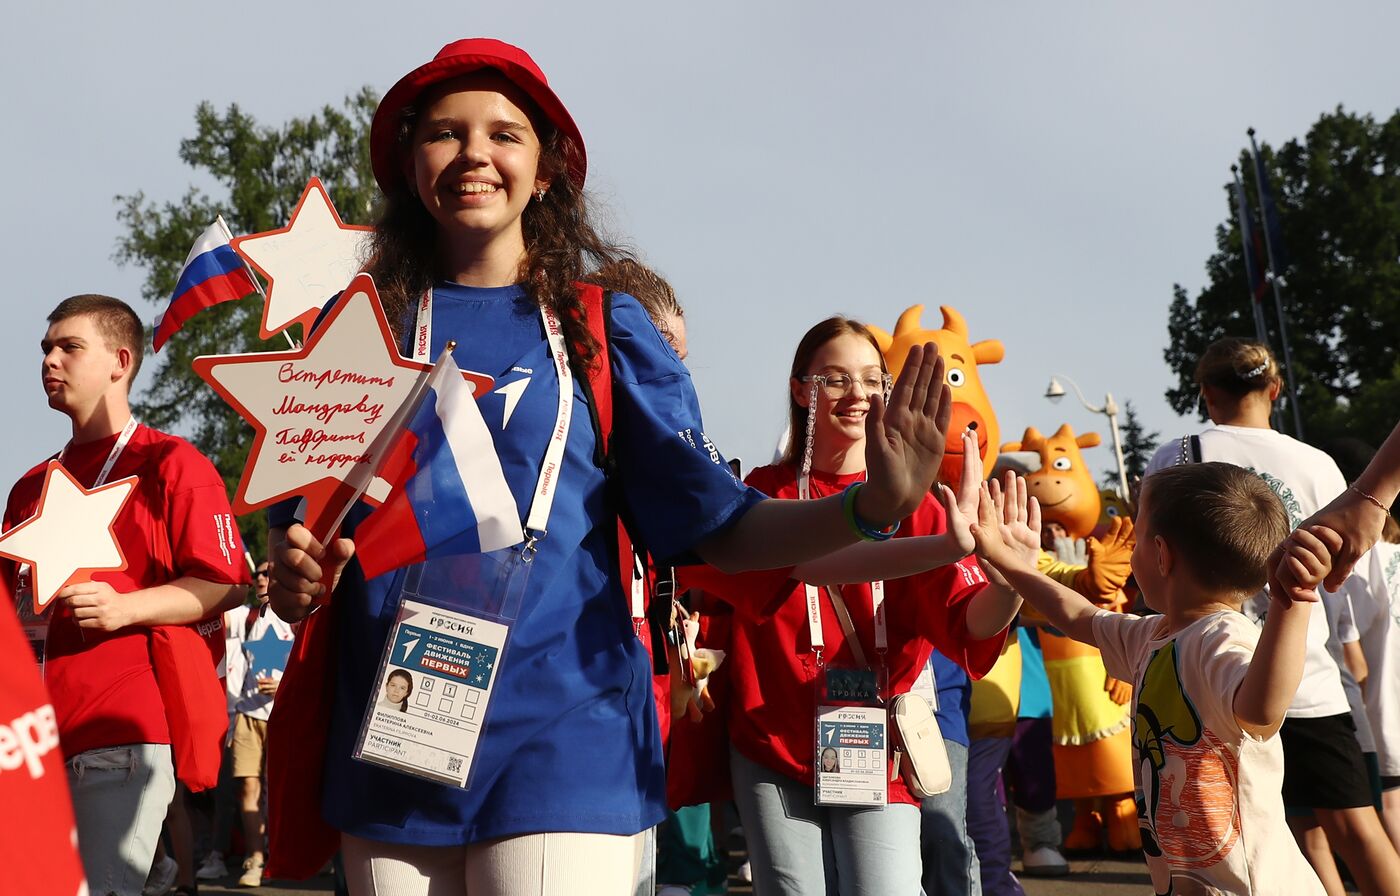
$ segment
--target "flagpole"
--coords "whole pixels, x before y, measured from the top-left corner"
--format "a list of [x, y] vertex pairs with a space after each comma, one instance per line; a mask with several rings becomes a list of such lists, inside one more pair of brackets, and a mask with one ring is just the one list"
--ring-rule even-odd
[[[243, 256], [235, 251], [250, 276], [256, 290], [266, 304], [268, 297], [261, 284], [256, 273]], [[216, 217], [216, 221], [231, 244], [234, 237], [220, 213]], [[284, 328], [282, 334], [292, 349], [296, 349], [300, 347]]]
[[[1255, 264], [1253, 236], [1253, 222], [1243, 183], [1240, 177], [1238, 165], [1232, 163], [1231, 168], [1236, 199], [1242, 250], [1242, 257], [1249, 303], [1251, 307], [1257, 340], [1265, 346], [1270, 346], [1263, 305], [1255, 285]], [[1282, 431], [1282, 410], [1275, 406], [1271, 411], [1272, 422], [1275, 429]]]
[[357, 464], [346, 478], [345, 483], [352, 486], [353, 491], [325, 531], [312, 533], [323, 545], [339, 530], [350, 510], [360, 499], [376, 476], [389, 450], [399, 435], [408, 419], [416, 415], [428, 391], [431, 380], [444, 360], [449, 357], [456, 345], [456, 341], [448, 340], [438, 358], [430, 368], [421, 372], [409, 394], [391, 416], [366, 453], [376, 460]]
[[[1269, 278], [1274, 296], [1289, 397], [1295, 428], [1294, 436], [1301, 440], [1305, 437], [1298, 400], [1282, 298], [1279, 284], [1280, 276], [1277, 270], [1269, 223], [1266, 218], [1262, 223], [1269, 271]], [[1268, 215], [1263, 206], [1263, 162], [1259, 154], [1253, 127], [1246, 130], [1250, 140], [1256, 175], [1256, 187], [1260, 194], [1261, 213]]]

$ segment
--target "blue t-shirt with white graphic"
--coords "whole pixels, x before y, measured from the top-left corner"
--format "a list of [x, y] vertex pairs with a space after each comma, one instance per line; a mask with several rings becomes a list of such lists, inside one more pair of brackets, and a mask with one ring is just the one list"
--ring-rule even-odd
[[[357, 761], [351, 755], [366, 707], [375, 697], [372, 680], [392, 625], [405, 569], [366, 582], [353, 561], [337, 586], [337, 685], [325, 772], [325, 816], [331, 824], [354, 836], [396, 843], [452, 845], [544, 830], [634, 834], [663, 818], [665, 787], [649, 660], [633, 631], [616, 558], [614, 520], [605, 503], [603, 473], [595, 463], [595, 438], [583, 393], [575, 383], [575, 405], [547, 535], [539, 544], [497, 680], [468, 791], [442, 786]], [[690, 376], [633, 297], [617, 294], [612, 303], [613, 448], [630, 527], [657, 559], [684, 559], [696, 544], [735, 521], [763, 497], [735, 480], [706, 436]], [[434, 288], [431, 358], [453, 339], [459, 367], [493, 376], [496, 383], [478, 402], [522, 517], [528, 512], [557, 408], [558, 382], [537, 307], [519, 287], [479, 288], [442, 283]], [[346, 534], [369, 512], [361, 505], [351, 514]], [[285, 507], [272, 512], [273, 524], [287, 524]]]

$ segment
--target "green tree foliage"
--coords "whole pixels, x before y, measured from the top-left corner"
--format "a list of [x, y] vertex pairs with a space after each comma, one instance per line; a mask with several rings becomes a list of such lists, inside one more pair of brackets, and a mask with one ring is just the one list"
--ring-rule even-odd
[[[378, 193], [369, 164], [367, 132], [378, 97], [366, 87], [338, 108], [331, 106], [278, 127], [263, 126], [233, 104], [222, 115], [206, 102], [196, 108], [194, 136], [181, 141], [179, 156], [212, 190], [191, 185], [177, 202], [154, 203], [142, 192], [117, 196], [118, 218], [126, 230], [117, 243], [115, 261], [145, 270], [141, 296], [161, 310], [168, 301], [185, 258], [196, 237], [221, 213], [234, 235], [266, 231], [285, 226], [310, 176], [319, 176], [346, 223], [367, 223]], [[286, 348], [285, 339], [266, 344], [257, 336], [262, 314], [262, 297], [255, 295], [242, 301], [224, 303], [194, 316], [165, 345], [157, 356], [153, 384], [134, 401], [137, 415], [150, 425], [185, 435], [214, 462], [232, 493], [244, 467], [251, 441], [251, 428], [194, 373], [189, 362], [197, 356]], [[240, 528], [254, 556], [266, 556], [265, 515], [257, 513], [240, 518]]]
[[[1400, 111], [1384, 122], [1338, 109], [1319, 118], [1302, 141], [1292, 140], [1276, 150], [1261, 144], [1261, 153], [1274, 190], [1287, 249], [1287, 266], [1282, 270], [1289, 336], [1306, 439], [1325, 448], [1337, 438], [1352, 437], [1377, 446], [1394, 425], [1400, 406], [1400, 281]], [[1170, 340], [1164, 355], [1179, 380], [1165, 395], [1179, 414], [1197, 410], [1197, 390], [1192, 380], [1196, 362], [1209, 342], [1224, 336], [1255, 337], [1242, 256], [1240, 232], [1231, 182], [1221, 192], [1229, 217], [1216, 231], [1217, 250], [1205, 264], [1211, 281], [1192, 302], [1181, 285], [1175, 286], [1168, 325]], [[1246, 149], [1239, 159], [1251, 205], [1258, 207], [1252, 162]], [[1277, 321], [1270, 299], [1267, 316], [1271, 346], [1281, 355]], [[1291, 419], [1286, 413], [1282, 419], [1291, 432]]]

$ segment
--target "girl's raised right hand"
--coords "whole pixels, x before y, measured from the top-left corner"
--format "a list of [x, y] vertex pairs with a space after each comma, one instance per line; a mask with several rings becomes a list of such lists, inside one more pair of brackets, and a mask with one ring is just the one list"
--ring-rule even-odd
[[345, 565], [354, 554], [354, 543], [348, 538], [333, 539], [328, 546], [324, 546], [303, 525], [295, 524], [286, 530], [285, 537], [270, 550], [271, 563], [269, 589], [269, 601], [279, 617], [290, 623], [302, 620], [327, 599], [333, 590]]
[[945, 364], [933, 343], [912, 347], [886, 407], [882, 396], [871, 396], [866, 423], [866, 459], [867, 479], [856, 499], [856, 512], [864, 520], [879, 527], [890, 526], [913, 513], [933, 485], [943, 458], [951, 410], [951, 394], [945, 382]]

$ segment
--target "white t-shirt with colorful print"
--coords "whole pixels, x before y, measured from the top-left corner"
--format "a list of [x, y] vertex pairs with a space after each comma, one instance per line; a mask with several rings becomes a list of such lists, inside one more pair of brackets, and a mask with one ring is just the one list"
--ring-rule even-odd
[[1135, 791], [1147, 862], [1156, 894], [1210, 893], [1323, 895], [1323, 887], [1299, 850], [1287, 826], [1282, 796], [1283, 752], [1279, 736], [1259, 739], [1241, 730], [1233, 711], [1233, 700], [1253, 656], [1261, 630], [1241, 613], [1223, 611], [1198, 620], [1173, 635], [1167, 633], [1166, 617], [1144, 617], [1102, 611], [1093, 618], [1093, 630], [1109, 674], [1134, 683], [1132, 732]]
[[1400, 545], [1380, 542], [1357, 565], [1366, 570], [1366, 588], [1351, 590], [1354, 621], [1360, 633], [1360, 644], [1368, 665], [1369, 679], [1365, 692], [1365, 707], [1375, 739], [1381, 775], [1400, 776], [1400, 687], [1395, 686], [1400, 673]]

